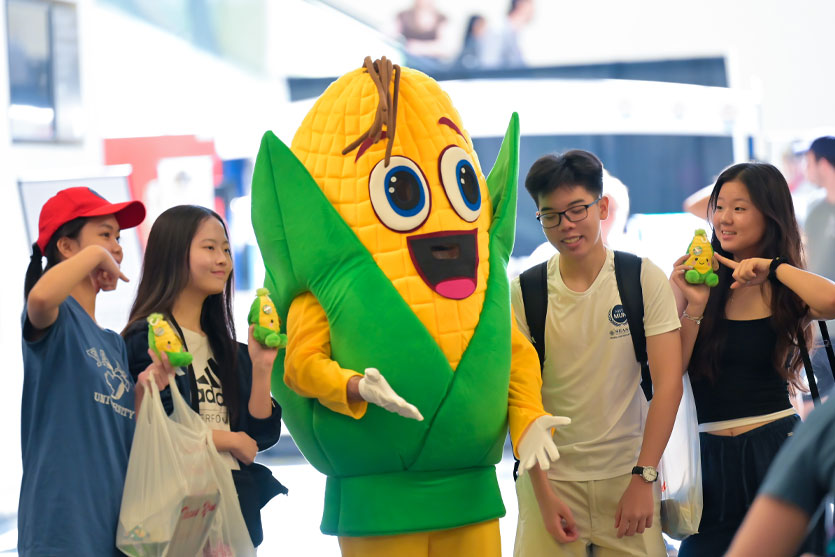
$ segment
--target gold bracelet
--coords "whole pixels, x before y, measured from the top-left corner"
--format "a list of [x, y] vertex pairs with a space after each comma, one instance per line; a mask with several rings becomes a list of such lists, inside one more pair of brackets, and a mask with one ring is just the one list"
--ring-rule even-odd
[[693, 321], [696, 325], [700, 325], [704, 317], [703, 315], [698, 317], [693, 316], [689, 314], [685, 311], [683, 311], [681, 317]]

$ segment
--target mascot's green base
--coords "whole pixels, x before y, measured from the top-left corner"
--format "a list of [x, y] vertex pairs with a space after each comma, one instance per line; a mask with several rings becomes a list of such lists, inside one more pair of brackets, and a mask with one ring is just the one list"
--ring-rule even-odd
[[506, 515], [493, 465], [471, 469], [415, 472], [407, 471], [396, 473], [348, 477], [328, 477], [325, 492], [326, 504], [321, 529], [323, 533], [344, 536], [370, 536], [447, 529], [454, 525], [475, 524]]

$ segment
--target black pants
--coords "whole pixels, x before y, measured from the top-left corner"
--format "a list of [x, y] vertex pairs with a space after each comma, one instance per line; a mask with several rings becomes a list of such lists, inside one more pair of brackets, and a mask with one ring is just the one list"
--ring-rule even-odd
[[797, 415], [783, 418], [734, 437], [713, 435], [700, 432], [702, 475], [704, 506], [698, 534], [688, 537], [682, 542], [679, 552], [679, 557], [721, 557], [727, 550], [746, 513], [750, 507], [773, 459], [800, 420]]

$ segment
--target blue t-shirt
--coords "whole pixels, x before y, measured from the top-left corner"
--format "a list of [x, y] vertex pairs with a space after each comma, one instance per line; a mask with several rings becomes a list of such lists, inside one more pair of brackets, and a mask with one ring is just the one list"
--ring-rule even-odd
[[[115, 549], [115, 537], [128, 459], [135, 425], [134, 382], [128, 372], [126, 347], [118, 333], [99, 327], [71, 296], [60, 305], [58, 318], [40, 339], [33, 342], [23, 340], [24, 375], [21, 424], [23, 471], [18, 513], [18, 550], [22, 556], [87, 556], [122, 555]], [[26, 308], [22, 320], [26, 324]]]

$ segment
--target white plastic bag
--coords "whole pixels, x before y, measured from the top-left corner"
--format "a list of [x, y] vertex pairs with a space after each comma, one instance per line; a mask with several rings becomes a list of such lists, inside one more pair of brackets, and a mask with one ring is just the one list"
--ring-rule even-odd
[[698, 423], [693, 393], [688, 374], [683, 375], [683, 394], [672, 433], [661, 459], [660, 474], [662, 491], [661, 498], [661, 516], [662, 530], [671, 537], [680, 540], [698, 532], [703, 506], [702, 479]]
[[117, 532], [117, 547], [124, 553], [135, 557], [196, 556], [242, 557], [256, 555], [240, 510], [231, 473], [215, 449], [210, 430], [198, 415], [189, 408], [174, 385], [170, 386], [174, 409], [172, 416], [166, 416], [156, 385], [151, 381], [151, 388], [147, 389], [137, 419], [137, 425], [128, 466]]
[[[217, 511], [208, 531], [208, 537], [200, 557], [254, 557], [256, 553], [241, 511], [237, 493], [229, 466], [216, 450], [210, 428], [203, 422], [202, 418], [189, 407], [176, 388], [173, 388], [172, 396], [174, 407], [171, 419], [192, 429], [205, 431], [205, 438], [207, 442], [206, 451], [209, 456], [210, 469], [220, 494]], [[171, 552], [172, 557], [181, 554]]]

